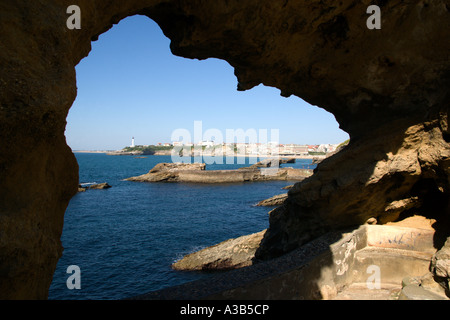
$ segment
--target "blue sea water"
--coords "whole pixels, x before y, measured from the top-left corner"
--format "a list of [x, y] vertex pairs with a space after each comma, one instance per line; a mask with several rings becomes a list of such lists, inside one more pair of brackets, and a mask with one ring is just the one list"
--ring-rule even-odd
[[[258, 182], [223, 184], [151, 183], [122, 181], [126, 178], [146, 173], [159, 162], [171, 162], [170, 156], [149, 156], [145, 158], [136, 158], [132, 156], [109, 156], [105, 154], [75, 153], [79, 165], [80, 183], [98, 183], [107, 182], [113, 188], [102, 190], [90, 190], [79, 193], [73, 197], [66, 211], [62, 236], [63, 254], [58, 263], [49, 292], [49, 299], [60, 300], [75, 300], [122, 299], [210, 276], [211, 273], [173, 271], [170, 264], [187, 254], [229, 239], [261, 231], [268, 227], [268, 213], [272, 208], [254, 206], [257, 202], [286, 191], [281, 188], [293, 183], [288, 181]], [[66, 269], [73, 264], [80, 268], [80, 289], [68, 289], [66, 282], [71, 275]], [[233, 164], [208, 164], [206, 170], [233, 169], [249, 165], [249, 158], [241, 165], [236, 158]], [[297, 160], [296, 164], [282, 165], [299, 168], [314, 168], [309, 160]]]

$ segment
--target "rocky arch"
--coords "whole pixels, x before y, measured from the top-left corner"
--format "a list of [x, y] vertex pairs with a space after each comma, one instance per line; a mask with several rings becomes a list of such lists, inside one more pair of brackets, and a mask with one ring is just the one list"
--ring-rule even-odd
[[[379, 1], [334, 0], [318, 1], [245, 1], [131, 0], [126, 2], [79, 0], [76, 4], [81, 8], [82, 30], [68, 30], [66, 26], [68, 1], [0, 1], [0, 186], [0, 297], [6, 299], [46, 298], [52, 275], [61, 252], [60, 238], [65, 208], [77, 189], [77, 163], [65, 141], [64, 132], [67, 113], [76, 96], [75, 65], [90, 52], [90, 42], [125, 17], [141, 13], [156, 21], [171, 40], [171, 52], [184, 57], [201, 59], [212, 57], [227, 60], [235, 69], [239, 90], [247, 90], [261, 83], [279, 88], [283, 96], [295, 95], [334, 114], [340, 125], [351, 137], [351, 144], [341, 152], [323, 162], [314, 176], [291, 189], [287, 203], [270, 215], [270, 227], [258, 253], [261, 260], [282, 254], [329, 230], [364, 222], [373, 216], [381, 223], [394, 220], [404, 211], [424, 207], [427, 187], [432, 185], [434, 195], [446, 200], [431, 209], [448, 217], [450, 134], [448, 126], [450, 70], [449, 52], [450, 4], [449, 0]], [[369, 4], [378, 4], [382, 11], [382, 30], [367, 30], [366, 10]]]

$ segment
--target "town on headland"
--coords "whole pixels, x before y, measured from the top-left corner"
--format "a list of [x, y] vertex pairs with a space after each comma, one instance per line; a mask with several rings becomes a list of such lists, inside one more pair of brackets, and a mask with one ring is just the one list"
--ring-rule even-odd
[[196, 156], [225, 156], [248, 157], [270, 157], [277, 156], [282, 157], [305, 158], [307, 159], [316, 158], [320, 159], [334, 153], [340, 148], [346, 145], [348, 141], [338, 144], [305, 145], [293, 144], [265, 143], [216, 143], [213, 141], [201, 141], [197, 143], [182, 143], [178, 142], [166, 143], [159, 143], [155, 145], [134, 145], [134, 137], [130, 146], [127, 146], [120, 150], [111, 150], [95, 151], [77, 150], [74, 152], [95, 153], [105, 153], [108, 155], [131, 155], [135, 156], [146, 155], [163, 155]]

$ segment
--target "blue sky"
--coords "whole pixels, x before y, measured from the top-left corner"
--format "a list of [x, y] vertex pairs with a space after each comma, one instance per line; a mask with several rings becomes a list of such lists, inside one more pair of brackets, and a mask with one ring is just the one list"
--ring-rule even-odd
[[130, 145], [133, 135], [137, 144], [153, 144], [169, 142], [175, 129], [185, 129], [194, 133], [194, 121], [202, 121], [203, 131], [216, 128], [225, 135], [226, 129], [256, 129], [278, 129], [280, 143], [312, 144], [339, 143], [348, 139], [348, 134], [340, 130], [333, 115], [317, 107], [313, 107], [297, 97], [282, 98], [278, 89], [260, 86], [245, 92], [236, 91], [237, 81], [233, 69], [226, 61], [214, 59], [200, 61], [173, 56], [169, 48], [170, 40], [165, 37], [157, 24], [148, 18], [140, 16], [126, 18], [101, 36], [98, 41], [92, 43], [92, 52], [76, 67], [78, 95], [67, 117], [66, 137], [68, 145], [74, 150], [115, 150]]

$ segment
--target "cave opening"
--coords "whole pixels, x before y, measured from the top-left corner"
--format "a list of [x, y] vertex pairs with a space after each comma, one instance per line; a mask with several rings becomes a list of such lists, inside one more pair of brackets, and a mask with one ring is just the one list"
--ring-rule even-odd
[[[319, 108], [313, 107], [296, 97], [282, 98], [278, 90], [261, 85], [243, 93], [236, 90], [237, 82], [232, 68], [227, 62], [213, 58], [201, 61], [182, 58], [172, 55], [169, 49], [169, 39], [165, 38], [155, 21], [143, 16], [132, 16], [123, 20], [92, 43], [91, 54], [76, 66], [78, 94], [67, 118], [66, 135], [67, 143], [75, 153], [80, 167], [80, 183], [108, 182], [113, 188], [77, 194], [72, 200], [66, 212], [62, 241], [64, 252], [58, 264], [50, 290], [49, 299], [124, 298], [197, 278], [200, 274], [173, 272], [169, 265], [182, 255], [237, 236], [258, 232], [268, 227], [267, 209], [251, 205], [275, 194], [287, 183], [261, 184], [251, 190], [241, 185], [235, 187], [233, 192], [228, 192], [224, 186], [170, 185], [139, 184], [121, 181], [130, 176], [148, 172], [154, 164], [151, 156], [142, 158], [105, 156], [94, 151], [118, 150], [130, 145], [131, 137], [139, 145], [158, 145], [170, 142], [172, 130], [181, 128], [190, 129], [195, 121], [202, 120], [205, 129], [212, 128], [224, 133], [228, 129], [280, 129], [280, 143], [327, 144], [339, 144], [348, 139], [348, 134], [340, 130], [333, 115]], [[65, 281], [67, 277], [66, 266], [79, 264], [83, 276], [82, 290], [67, 290]], [[154, 251], [161, 259], [159, 269], [148, 266], [156, 263], [145, 252]], [[150, 237], [161, 237], [163, 243], [158, 247], [152, 242], [144, 243]], [[220, 219], [210, 220], [210, 211], [219, 212]], [[122, 281], [131, 268], [136, 276], [128, 276], [130, 281]], [[165, 254], [167, 248], [179, 247], [175, 253]], [[234, 217], [227, 214], [227, 210], [239, 212]], [[169, 210], [183, 213], [174, 218]], [[172, 207], [175, 196], [181, 205]], [[157, 205], [161, 203], [171, 203], [170, 208]], [[115, 257], [123, 255], [129, 258], [119, 260]], [[95, 176], [96, 169], [106, 172]], [[223, 197], [223, 202], [210, 201]], [[199, 210], [199, 202], [207, 207]], [[162, 234], [152, 232], [159, 227]], [[139, 246], [146, 250], [134, 250]], [[98, 287], [89, 293], [92, 286]], [[117, 161], [115, 168], [111, 161]], [[130, 264], [134, 260], [139, 263]]]
[[[60, 239], [66, 207], [73, 196], [82, 205], [87, 205], [82, 194], [75, 195], [78, 179], [77, 161], [66, 142], [74, 149], [116, 149], [128, 144], [134, 135], [138, 144], [151, 142], [138, 132], [125, 132], [119, 146], [94, 145], [97, 135], [111, 136], [124, 127], [135, 129], [139, 121], [152, 128], [168, 119], [174, 127], [186, 127], [194, 106], [182, 104], [188, 112], [168, 104], [139, 105], [134, 99], [139, 92], [146, 92], [149, 98], [161, 92], [166, 101], [179, 95], [186, 101], [192, 101], [186, 94], [192, 84], [203, 89], [199, 97], [210, 93], [219, 101], [228, 102], [222, 111], [208, 103], [203, 109], [195, 102], [195, 109], [222, 119], [229, 115], [229, 121], [243, 118], [242, 111], [251, 110], [260, 122], [265, 113], [259, 104], [257, 110], [241, 107], [236, 111], [225, 108], [236, 104], [215, 94], [208, 85], [216, 79], [226, 79], [218, 74], [202, 78], [199, 66], [184, 83], [186, 91], [180, 91], [175, 87], [168, 68], [156, 69], [164, 64], [158, 59], [137, 60], [139, 50], [130, 50], [132, 57], [149, 76], [156, 74], [160, 83], [171, 83], [170, 90], [163, 90], [155, 84], [146, 86], [148, 79], [125, 75], [124, 70], [130, 69], [126, 60], [104, 72], [93, 72], [88, 76], [92, 81], [85, 86], [93, 92], [94, 96], [108, 107], [102, 110], [100, 103], [85, 105], [90, 113], [78, 116], [85, 135], [73, 140], [74, 117], [84, 104], [79, 102], [72, 108], [65, 136], [67, 114], [76, 96], [75, 65], [90, 52], [91, 39], [103, 34], [111, 25], [134, 13], [146, 14], [157, 21], [171, 39], [173, 52], [191, 58], [223, 57], [234, 67], [242, 89], [250, 89], [262, 82], [281, 89], [286, 97], [292, 93], [334, 113], [343, 128], [351, 132], [352, 142], [346, 151], [322, 162], [322, 166], [295, 197], [290, 197], [290, 207], [272, 220], [270, 231], [274, 237], [287, 233], [283, 244], [292, 249], [292, 243], [306, 241], [295, 236], [304, 219], [295, 219], [295, 213], [306, 207], [307, 213], [324, 214], [326, 227], [335, 225], [335, 216], [354, 203], [364, 204], [365, 198], [374, 200], [360, 209], [361, 215], [355, 217], [351, 211], [345, 218], [346, 225], [363, 223], [373, 215], [383, 215], [389, 206], [395, 214], [415, 203], [409, 199], [412, 185], [420, 179], [436, 179], [433, 183], [424, 180], [418, 184], [414, 193], [425, 197], [427, 206], [433, 208], [433, 199], [440, 203], [439, 185], [448, 196], [449, 156], [447, 121], [437, 111], [448, 113], [448, 51], [441, 39], [448, 21], [441, 1], [427, 7], [397, 1], [383, 11], [383, 31], [366, 30], [364, 17], [367, 4], [343, 4], [331, 9], [326, 1], [314, 6], [297, 3], [226, 2], [218, 6], [211, 2], [189, 3], [185, 1], [153, 2], [82, 2], [83, 30], [67, 30], [65, 3], [17, 1], [2, 4], [2, 41], [1, 104], [3, 145], [0, 165], [3, 185], [1, 223], [1, 291], [4, 298], [45, 298], [62, 249]], [[127, 198], [113, 197], [119, 185], [113, 184], [113, 188], [97, 193], [99, 199], [112, 199], [118, 211], [112, 211], [100, 201], [92, 201], [101, 210], [81, 210], [80, 215], [72, 215], [73, 220], [86, 223], [75, 234], [75, 239], [94, 228], [94, 245], [109, 251], [112, 242], [128, 233], [128, 243], [135, 247], [142, 246], [141, 234], [148, 234], [150, 228], [141, 221], [130, 225], [142, 227], [139, 234], [136, 228], [123, 232], [105, 232], [91, 218], [114, 217], [104, 226], [119, 227], [136, 215], [125, 212], [133, 204], [142, 204], [142, 198], [168, 203], [181, 198], [189, 200], [188, 188], [180, 184], [177, 192], [148, 193], [146, 198], [124, 191]], [[271, 109], [269, 125], [287, 130], [290, 120], [296, 121], [296, 132], [309, 123], [302, 117], [278, 105]], [[322, 27], [337, 19], [348, 24], [348, 36], [329, 40]], [[384, 193], [386, 184], [390, 188], [392, 174], [406, 175], [408, 184], [391, 196]], [[186, 222], [177, 232], [166, 232], [170, 240], [183, 244], [176, 236], [186, 233], [184, 228], [196, 215], [175, 216], [168, 211], [168, 218]], [[133, 91], [124, 92], [124, 85], [111, 86], [112, 81], [139, 79]], [[79, 261], [69, 261], [81, 267], [83, 291], [89, 283], [86, 266]], [[108, 101], [100, 97], [99, 83], [108, 84], [106, 95], [115, 98]], [[114, 122], [117, 102], [124, 111], [121, 123]], [[105, 261], [104, 256], [92, 253], [84, 255], [98, 263]], [[108, 278], [117, 278], [118, 263], [114, 262], [106, 267], [114, 271]], [[110, 171], [123, 177], [126, 165]], [[211, 198], [223, 198], [223, 193], [217, 190]], [[203, 199], [195, 198], [198, 208], [204, 207]], [[113, 284], [103, 278], [105, 285], [117, 291]], [[151, 259], [132, 258], [152, 265]], [[160, 62], [151, 68], [146, 62], [152, 60]], [[217, 127], [212, 118], [205, 127]], [[285, 115], [281, 124], [275, 122], [276, 117]], [[87, 143], [77, 147], [72, 143], [83, 140]], [[63, 287], [68, 276], [64, 269], [62, 280]], [[108, 75], [103, 79], [96, 78], [95, 73]], [[170, 112], [170, 116], [158, 113], [161, 109]], [[226, 125], [237, 129], [239, 122], [232, 123]], [[106, 161], [99, 164], [99, 168], [109, 167]], [[248, 95], [264, 88], [256, 86]], [[92, 211], [97, 217], [81, 215]], [[422, 188], [431, 188], [431, 193], [422, 192]], [[144, 110], [154, 110], [152, 115], [145, 114]], [[152, 251], [155, 246], [148, 246], [144, 251]], [[130, 250], [119, 246], [121, 253]], [[81, 70], [87, 59], [76, 68]], [[138, 34], [130, 32], [129, 39]], [[280, 222], [274, 229], [272, 222]], [[176, 119], [184, 120], [181, 126]]]

